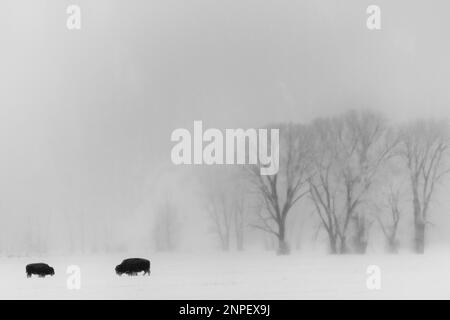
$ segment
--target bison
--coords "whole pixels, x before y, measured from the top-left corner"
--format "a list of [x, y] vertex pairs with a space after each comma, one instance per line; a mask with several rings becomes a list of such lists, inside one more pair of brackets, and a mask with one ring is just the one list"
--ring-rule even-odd
[[54, 269], [47, 264], [43, 263], [35, 263], [31, 264], [26, 265], [26, 273], [28, 278], [30, 278], [34, 273], [34, 275], [38, 275], [40, 277], [46, 277], [44, 276], [49, 275], [53, 276], [55, 274]]
[[138, 275], [136, 274], [142, 271], [144, 271], [143, 275], [148, 274], [146, 275], [150, 275], [150, 261], [145, 259], [139, 258], [129, 258], [131, 259], [127, 259], [123, 260], [121, 264], [117, 265], [115, 269], [116, 273], [120, 276], [125, 273], [125, 274], [130, 275]]

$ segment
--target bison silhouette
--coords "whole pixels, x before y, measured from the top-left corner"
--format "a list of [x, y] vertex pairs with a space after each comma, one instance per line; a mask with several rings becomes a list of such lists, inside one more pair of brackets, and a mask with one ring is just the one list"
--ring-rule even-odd
[[150, 261], [145, 259], [139, 258], [130, 258], [122, 261], [122, 263], [116, 266], [115, 270], [118, 275], [121, 276], [122, 274], [126, 274], [130, 276], [137, 275], [139, 272], [144, 271], [143, 275], [148, 274], [146, 275], [150, 275]]
[[36, 275], [40, 277], [46, 277], [44, 276], [49, 275], [53, 276], [55, 274], [54, 269], [47, 264], [43, 263], [35, 263], [31, 264], [26, 265], [26, 274], [29, 279], [32, 275]]

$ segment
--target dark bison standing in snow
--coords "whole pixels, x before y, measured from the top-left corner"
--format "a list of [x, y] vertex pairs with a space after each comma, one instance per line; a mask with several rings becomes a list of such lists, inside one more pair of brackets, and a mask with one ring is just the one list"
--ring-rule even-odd
[[53, 276], [55, 273], [53, 268], [48, 265], [44, 263], [35, 263], [31, 264], [26, 265], [26, 273], [28, 278], [30, 278], [34, 273], [34, 275], [38, 275], [40, 277], [46, 277], [44, 276], [49, 275]]
[[126, 259], [122, 261], [122, 263], [116, 266], [115, 270], [116, 272], [119, 276], [125, 273], [125, 274], [130, 275], [138, 275], [136, 274], [142, 271], [144, 271], [143, 275], [147, 274], [150, 275], [150, 261], [145, 259], [139, 258], [129, 258], [131, 259]]

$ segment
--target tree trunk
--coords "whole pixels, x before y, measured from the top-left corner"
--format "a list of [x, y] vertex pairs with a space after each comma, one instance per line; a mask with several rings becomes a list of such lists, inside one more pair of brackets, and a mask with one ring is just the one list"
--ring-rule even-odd
[[235, 229], [236, 229], [235, 233], [236, 237], [236, 242], [237, 250], [239, 251], [243, 251], [244, 249], [244, 228], [242, 224], [240, 224], [236, 223]]
[[368, 244], [367, 237], [367, 229], [366, 222], [365, 218], [359, 215], [358, 214], [355, 218], [355, 225], [356, 233], [353, 239], [353, 243], [355, 251], [358, 254], [365, 254], [367, 249]]
[[419, 254], [423, 254], [424, 253], [425, 241], [425, 223], [419, 219], [415, 221], [415, 239], [414, 248], [415, 252]]
[[237, 239], [237, 250], [239, 251], [243, 251], [244, 249], [244, 244], [243, 237], [242, 239], [241, 237]]
[[290, 250], [289, 245], [286, 240], [285, 237], [285, 225], [284, 221], [279, 225], [278, 244], [277, 255], [286, 255], [290, 254]]
[[338, 252], [337, 242], [337, 238], [334, 236], [330, 234], [329, 235], [329, 250], [330, 254], [337, 254]]
[[228, 229], [225, 233], [224, 237], [223, 238], [222, 247], [223, 251], [229, 251], [230, 247], [230, 237]]
[[354, 248], [356, 253], [359, 254], [365, 254], [367, 249], [368, 243], [364, 234], [364, 229], [360, 229], [362, 230], [358, 230], [354, 240]]
[[368, 244], [367, 241], [360, 238], [358, 238], [358, 239], [355, 246], [356, 248], [356, 253], [359, 254], [365, 254], [367, 249]]
[[393, 254], [397, 254], [398, 252], [398, 248], [399, 244], [395, 237], [392, 237], [388, 239], [386, 246], [387, 252]]
[[419, 201], [418, 199], [417, 192], [415, 192], [413, 201], [414, 211], [414, 251], [419, 254], [423, 254], [424, 252], [425, 240], [425, 223], [423, 219]]
[[280, 255], [286, 255], [290, 254], [290, 250], [289, 245], [284, 239], [279, 238], [278, 243], [278, 247], [277, 254]]
[[343, 235], [340, 239], [340, 245], [339, 252], [340, 254], [344, 254], [348, 253], [348, 249], [346, 241], [346, 237], [344, 236]]

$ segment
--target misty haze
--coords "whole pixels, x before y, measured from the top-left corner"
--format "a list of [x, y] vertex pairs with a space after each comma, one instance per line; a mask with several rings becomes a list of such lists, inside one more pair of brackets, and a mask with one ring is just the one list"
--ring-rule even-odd
[[[3, 0], [0, 13], [0, 150], [0, 299], [311, 299], [450, 298], [450, 135], [449, 44], [442, 31], [450, 29], [448, 1], [399, 0], [395, 1], [269, 0], [212, 1], [204, 0], [99, 0], [93, 1]], [[177, 128], [192, 129], [195, 121], [202, 121], [204, 129], [279, 129], [279, 166], [277, 174], [264, 175], [258, 163], [213, 165], [175, 164], [170, 157], [177, 142], [170, 138]], [[381, 30], [368, 30], [366, 9], [374, 3], [381, 8]], [[81, 29], [71, 30], [66, 26], [68, 5], [80, 6]], [[80, 287], [71, 291], [66, 284], [72, 270], [80, 271]]]

